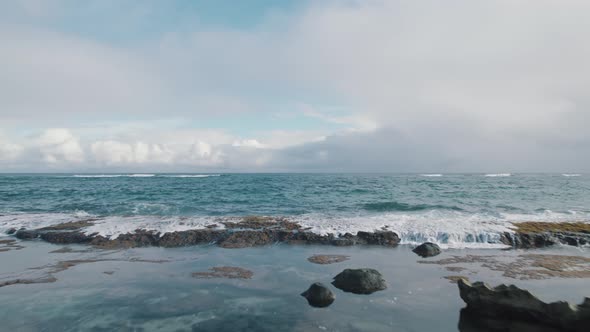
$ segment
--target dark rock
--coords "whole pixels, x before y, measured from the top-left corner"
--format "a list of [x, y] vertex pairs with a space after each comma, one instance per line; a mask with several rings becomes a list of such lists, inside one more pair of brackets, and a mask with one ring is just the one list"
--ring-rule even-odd
[[369, 245], [378, 245], [382, 246], [395, 247], [400, 243], [400, 239], [396, 233], [389, 231], [380, 231], [372, 233], [368, 232], [358, 231], [357, 236], [360, 242]]
[[271, 237], [269, 232], [263, 231], [235, 231], [237, 232], [230, 233], [230, 235], [225, 238], [221, 239], [218, 243], [219, 246], [225, 248], [241, 248], [267, 245], [273, 243], [273, 238]]
[[159, 238], [158, 245], [164, 247], [176, 247], [215, 243], [227, 233], [224, 231], [211, 230], [207, 229], [208, 230], [191, 230], [174, 232], [170, 233], [166, 233]]
[[95, 246], [106, 249], [128, 248], [152, 246], [157, 246], [160, 237], [158, 232], [143, 230], [136, 230], [135, 233], [120, 234], [116, 239], [111, 239], [98, 235], [91, 235], [89, 243]]
[[81, 232], [45, 232], [40, 234], [40, 238], [45, 241], [50, 243], [59, 244], [89, 243], [93, 238]]
[[435, 256], [441, 253], [441, 251], [440, 247], [436, 244], [430, 242], [426, 242], [411, 250], [415, 253], [424, 258], [429, 257]]
[[39, 237], [39, 232], [34, 230], [25, 230], [21, 229], [16, 232], [15, 235], [18, 239], [25, 240], [35, 239]]
[[576, 306], [564, 301], [546, 303], [540, 300], [527, 291], [512, 285], [508, 286], [502, 285], [492, 288], [481, 282], [470, 283], [462, 278], [458, 282], [461, 297], [467, 305], [465, 314], [471, 317], [476, 316], [488, 319], [518, 321], [531, 323], [554, 328], [559, 331], [569, 331], [576, 332], [587, 331], [590, 324], [590, 298], [586, 298], [582, 304]]
[[17, 229], [15, 228], [10, 228], [10, 229], [6, 231], [7, 236], [8, 235], [12, 235], [16, 233], [17, 231]]
[[33, 230], [16, 230], [15, 237], [22, 239], [34, 239], [40, 237], [47, 242], [63, 244], [77, 243], [88, 244], [102, 248], [110, 249], [155, 246], [168, 247], [176, 247], [215, 243], [224, 248], [239, 248], [268, 245], [275, 243], [342, 246], [365, 245], [396, 246], [399, 242], [399, 237], [395, 233], [388, 231], [379, 231], [374, 233], [360, 232], [356, 235], [348, 233], [338, 236], [331, 234], [321, 235], [302, 229], [299, 225], [282, 218], [260, 217], [248, 217], [236, 223], [225, 222], [226, 229], [216, 229], [210, 228], [179, 231], [162, 234], [154, 231], [137, 229], [132, 233], [122, 234], [115, 238], [106, 237], [98, 234], [84, 234], [81, 229], [92, 225], [92, 219], [60, 224]]
[[512, 233], [506, 232], [502, 234], [500, 240], [501, 242], [514, 248], [518, 248], [527, 249], [548, 247], [557, 244], [563, 244], [573, 246], [580, 246], [590, 243], [590, 234], [583, 232], [553, 232], [547, 231], [545, 232], [520, 232]]
[[386, 283], [381, 274], [376, 270], [367, 268], [361, 269], [346, 269], [336, 276], [332, 283], [335, 287], [347, 292], [351, 292], [357, 294], [370, 294], [376, 291], [387, 289]]
[[552, 327], [545, 326], [532, 322], [528, 322], [508, 319], [483, 317], [466, 309], [462, 309], [460, 312], [460, 317], [458, 327], [460, 332], [560, 332], [563, 330]]
[[335, 301], [335, 297], [331, 290], [327, 288], [327, 287], [320, 283], [314, 283], [304, 292], [300, 295], [306, 298], [310, 306], [317, 307], [326, 307], [330, 305]]

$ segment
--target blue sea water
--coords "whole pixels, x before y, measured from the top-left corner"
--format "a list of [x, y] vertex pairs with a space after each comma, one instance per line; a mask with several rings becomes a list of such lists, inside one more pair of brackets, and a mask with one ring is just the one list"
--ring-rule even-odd
[[100, 219], [91, 231], [111, 236], [141, 228], [158, 230], [164, 232], [204, 226], [228, 218], [251, 215], [286, 216], [320, 233], [343, 233], [386, 228], [398, 232], [405, 242], [411, 243], [429, 240], [452, 246], [477, 246], [497, 243], [500, 233], [509, 229], [513, 222], [526, 221], [590, 221], [590, 176], [583, 174], [125, 174], [0, 174], [0, 230], [16, 227], [31, 227], [91, 217]]

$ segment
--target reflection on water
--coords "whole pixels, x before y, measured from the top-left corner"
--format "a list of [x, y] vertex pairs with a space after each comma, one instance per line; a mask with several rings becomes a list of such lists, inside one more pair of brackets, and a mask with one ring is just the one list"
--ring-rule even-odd
[[460, 318], [458, 327], [460, 332], [560, 332], [560, 330], [554, 328], [536, 324], [529, 322], [510, 320], [504, 320], [482, 317], [482, 316], [471, 312], [465, 308], [460, 311]]
[[[526, 331], [524, 326], [477, 320], [459, 312], [464, 307], [456, 285], [443, 278], [450, 274], [443, 266], [417, 263], [421, 259], [406, 248], [350, 248], [303, 246], [277, 246], [231, 250], [214, 247], [194, 247], [170, 249], [152, 248], [134, 249], [112, 252], [95, 251], [87, 252], [73, 251], [48, 254], [59, 248], [45, 243], [27, 242], [25, 249], [0, 253], [0, 278], [30, 275], [32, 267], [52, 265], [61, 260], [97, 260], [91, 263], [80, 264], [54, 274], [58, 282], [47, 284], [15, 285], [0, 288], [2, 330], [13, 331], [275, 331], [457, 331], [457, 321], [461, 331], [513, 331]], [[539, 281], [506, 280], [500, 273], [483, 269], [476, 275], [468, 275], [473, 280], [485, 280], [492, 284], [515, 283], [530, 290], [544, 300], [562, 299], [579, 302], [581, 289], [587, 289], [587, 279], [555, 279]], [[357, 295], [343, 292], [331, 286], [331, 279], [344, 268], [376, 268], [388, 283], [388, 289], [368, 295]], [[335, 302], [328, 308], [312, 308], [300, 294], [316, 281], [329, 286], [336, 296]], [[194, 278], [193, 272], [206, 271], [215, 266], [231, 266], [245, 268], [253, 273], [250, 279], [214, 278], [210, 279]], [[322, 265], [310, 263], [307, 259], [314, 254], [347, 255], [351, 259], [334, 264]], [[497, 250], [460, 250], [443, 252], [437, 259], [459, 254], [510, 255], [515, 253]]]

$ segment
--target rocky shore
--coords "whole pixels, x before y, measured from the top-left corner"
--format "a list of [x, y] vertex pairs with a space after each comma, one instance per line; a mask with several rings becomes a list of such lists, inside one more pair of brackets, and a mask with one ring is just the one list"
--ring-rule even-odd
[[501, 242], [514, 248], [521, 248], [525, 249], [534, 248], [540, 248], [560, 244], [575, 246], [590, 245], [590, 224], [579, 222], [565, 222], [561, 223], [545, 222], [523, 222], [514, 224], [514, 233], [505, 232], [501, 237]]
[[[330, 234], [322, 235], [309, 231], [298, 224], [283, 218], [263, 217], [245, 217], [235, 222], [222, 222], [223, 228], [216, 225], [210, 225], [203, 229], [195, 229], [162, 233], [151, 230], [137, 229], [132, 233], [122, 234], [117, 237], [106, 237], [96, 233], [90, 234], [84, 230], [97, 220], [91, 219], [66, 223], [38, 229], [12, 229], [8, 233], [22, 240], [40, 239], [47, 242], [57, 244], [86, 244], [102, 248], [125, 248], [155, 246], [164, 247], [177, 247], [208, 244], [213, 244], [225, 248], [240, 248], [269, 245], [274, 243], [327, 245], [338, 246], [371, 245], [394, 247], [400, 243], [400, 238], [395, 232], [387, 230], [368, 232], [360, 231], [356, 234]], [[560, 244], [575, 246], [590, 245], [590, 223], [564, 223], [524, 222], [514, 224], [514, 232], [506, 232], [501, 235], [500, 242], [513, 248], [540, 248]], [[435, 244], [426, 243], [432, 247], [425, 247], [417, 253], [425, 257], [437, 255], [440, 251]]]
[[359, 232], [355, 235], [348, 233], [341, 235], [328, 234], [324, 235], [317, 234], [303, 228], [299, 225], [283, 219], [277, 219], [262, 217], [249, 217], [237, 222], [224, 222], [224, 229], [209, 228], [170, 232], [163, 234], [154, 231], [138, 229], [133, 233], [122, 234], [115, 238], [111, 238], [96, 234], [88, 234], [84, 232], [84, 228], [91, 226], [93, 220], [61, 224], [54, 226], [31, 230], [23, 229], [13, 231], [14, 236], [22, 240], [40, 239], [53, 244], [86, 244], [102, 248], [127, 248], [152, 246], [167, 247], [177, 247], [208, 244], [215, 244], [220, 247], [227, 248], [241, 248], [268, 245], [276, 243], [329, 245], [338, 246], [371, 245], [394, 247], [401, 241], [397, 234], [391, 231]]

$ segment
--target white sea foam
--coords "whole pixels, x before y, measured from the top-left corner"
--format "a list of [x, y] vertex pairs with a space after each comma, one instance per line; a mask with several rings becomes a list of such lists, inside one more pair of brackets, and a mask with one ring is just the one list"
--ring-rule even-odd
[[129, 177], [136, 178], [159, 177], [183, 178], [197, 178], [214, 177], [218, 177], [222, 175], [218, 174], [191, 174], [169, 175], [145, 174], [76, 174], [71, 177], [82, 178], [108, 178]]
[[513, 175], [510, 173], [491, 173], [483, 175], [486, 177], [509, 177]]
[[444, 175], [440, 174], [421, 174], [421, 176], [428, 177], [441, 177]]
[[562, 174], [562, 176], [567, 177], [577, 177], [581, 176], [581, 174], [569, 173], [566, 173]]
[[110, 178], [123, 177], [127, 175], [115, 174], [94, 174], [92, 175], [73, 175], [73, 177], [80, 178]]
[[199, 178], [214, 177], [218, 177], [222, 175], [218, 174], [185, 174], [183, 175], [163, 175], [163, 177], [180, 178]]

